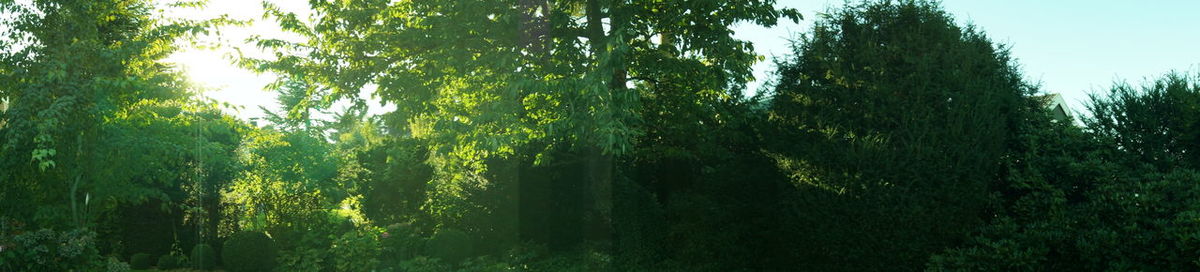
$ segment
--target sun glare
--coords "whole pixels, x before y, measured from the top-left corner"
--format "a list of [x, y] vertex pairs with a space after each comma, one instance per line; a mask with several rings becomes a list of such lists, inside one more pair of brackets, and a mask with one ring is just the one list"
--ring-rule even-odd
[[[187, 18], [192, 19], [215, 18], [225, 14], [236, 20], [246, 20], [252, 22], [247, 26], [228, 26], [220, 28], [216, 34], [200, 38], [200, 42], [206, 44], [220, 44], [218, 48], [200, 48], [184, 45], [181, 51], [171, 56], [168, 60], [176, 65], [192, 82], [205, 90], [204, 95], [209, 98], [236, 106], [231, 113], [245, 120], [253, 120], [265, 116], [260, 107], [275, 110], [279, 109], [275, 99], [277, 94], [263, 88], [277, 78], [272, 74], [259, 74], [236, 66], [233, 62], [236, 51], [251, 57], [269, 57], [271, 53], [261, 51], [253, 45], [243, 42], [253, 35], [298, 41], [302, 38], [298, 35], [282, 32], [274, 22], [261, 20], [263, 9], [259, 1], [227, 0], [213, 0], [203, 9], [180, 8], [168, 9], [166, 13], [168, 18]], [[283, 10], [294, 12], [300, 17], [308, 17], [307, 1], [271, 1]], [[377, 100], [370, 97], [374, 88], [368, 85], [360, 95], [365, 101], [370, 101], [368, 112], [374, 114], [389, 112], [394, 106], [382, 106]], [[347, 106], [347, 103], [335, 103], [332, 110], [339, 111]]]

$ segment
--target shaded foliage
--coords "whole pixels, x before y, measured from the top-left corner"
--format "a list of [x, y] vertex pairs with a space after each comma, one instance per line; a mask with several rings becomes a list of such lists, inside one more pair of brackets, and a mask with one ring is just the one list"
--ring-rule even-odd
[[222, 258], [225, 269], [229, 271], [239, 272], [244, 271], [270, 271], [275, 268], [278, 251], [275, 241], [261, 232], [252, 232], [248, 231], [233, 234], [226, 240], [222, 248]]
[[[743, 95], [757, 57], [751, 43], [733, 38], [732, 26], [743, 23], [770, 26], [782, 19], [799, 20], [798, 11], [778, 8], [773, 1], [510, 0], [489, 2], [352, 0], [308, 2], [313, 16], [303, 19], [268, 2], [263, 16], [300, 39], [250, 38], [275, 57], [235, 59], [242, 67], [279, 76], [270, 86], [280, 107], [252, 126], [223, 112], [231, 108], [207, 99], [164, 59], [192, 39], [232, 20], [164, 20], [150, 1], [0, 1], [4, 35], [0, 40], [0, 231], [0, 270], [130, 270], [118, 257], [131, 256], [132, 268], [145, 269], [156, 255], [159, 270], [186, 267], [235, 271], [747, 271], [1012, 270], [1197, 270], [1200, 209], [1198, 160], [1200, 87], [1195, 76], [1172, 73], [1137, 87], [1122, 82], [1093, 97], [1085, 123], [1053, 119], [1006, 49], [972, 26], [959, 26], [935, 1], [860, 1], [820, 14], [810, 32], [793, 42], [792, 55], [779, 59], [773, 84], [754, 97]], [[370, 115], [364, 93], [396, 110]], [[201, 8], [199, 1], [164, 5]]]
[[1193, 78], [1169, 73], [1138, 90], [1120, 82], [1112, 87], [1108, 97], [1093, 96], [1090, 106], [1094, 116], [1084, 119], [1085, 129], [1050, 122], [1047, 116], [1034, 116], [1019, 128], [1020, 136], [1008, 161], [1008, 177], [995, 188], [1002, 203], [991, 223], [962, 247], [951, 249], [931, 259], [930, 268], [937, 270], [1051, 270], [1066, 271], [1111, 270], [1192, 270], [1197, 268], [1196, 234], [1200, 232], [1196, 219], [1200, 205], [1195, 200], [1200, 191], [1200, 175], [1186, 157], [1187, 143], [1176, 143], [1175, 138], [1196, 133], [1187, 116], [1175, 116], [1192, 107], [1186, 106], [1198, 97]]
[[995, 45], [973, 27], [960, 27], [934, 3], [922, 1], [873, 1], [833, 11], [817, 22], [811, 34], [794, 44], [794, 56], [779, 63], [779, 84], [775, 87], [770, 119], [779, 127], [770, 151], [801, 192], [787, 200], [800, 218], [793, 230], [816, 235], [797, 237], [795, 253], [802, 263], [818, 270], [863, 270], [912, 269], [920, 267], [933, 252], [958, 243], [983, 222], [983, 212], [988, 204], [988, 184], [999, 176], [1006, 147], [1022, 109], [1020, 101], [1031, 92], [1004, 48]]
[[[458, 1], [409, 2], [363, 1], [315, 2], [310, 5], [319, 15], [306, 20], [267, 4], [268, 14], [285, 30], [307, 39], [298, 43], [266, 37], [255, 40], [258, 46], [284, 53], [272, 59], [242, 58], [243, 67], [284, 74], [277, 86], [293, 81], [302, 81], [309, 95], [326, 102], [345, 98], [355, 102], [359, 90], [368, 85], [376, 87], [374, 95], [398, 108], [387, 117], [396, 121], [389, 129], [422, 141], [433, 173], [423, 208], [438, 224], [459, 228], [476, 236], [497, 241], [493, 253], [514, 245], [523, 234], [518, 209], [557, 201], [522, 202], [515, 197], [525, 176], [560, 177], [579, 181], [543, 192], [557, 196], [575, 196], [582, 201], [582, 212], [553, 215], [568, 221], [566, 229], [582, 231], [585, 238], [606, 239], [610, 232], [615, 156], [628, 154], [640, 136], [641, 99], [672, 91], [675, 104], [718, 102], [730, 88], [739, 86], [750, 78], [750, 65], [757, 59], [749, 43], [732, 38], [730, 26], [738, 21], [771, 26], [781, 18], [798, 19], [795, 10], [774, 8], [773, 1], [671, 3], [650, 1], [505, 1], [485, 3], [466, 3]], [[581, 167], [580, 176], [522, 173], [530, 166], [557, 162], [569, 168], [547, 167], [537, 171]], [[671, 90], [648, 87], [652, 83], [670, 86]]]
[[1196, 168], [1200, 160], [1200, 109], [1200, 80], [1196, 76], [1179, 73], [1171, 73], [1145, 83], [1141, 88], [1124, 83], [1119, 83], [1110, 88], [1108, 92], [1092, 94], [1088, 110], [1092, 113], [1091, 118], [1082, 119], [1093, 134], [1120, 149], [1136, 156], [1130, 157], [1136, 162], [1146, 163], [1160, 170], [1166, 170], [1181, 166]]

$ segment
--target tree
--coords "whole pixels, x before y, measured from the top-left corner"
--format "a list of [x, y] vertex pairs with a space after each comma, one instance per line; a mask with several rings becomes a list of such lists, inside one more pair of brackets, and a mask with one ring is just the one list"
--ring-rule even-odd
[[1148, 163], [1161, 170], [1182, 166], [1193, 168], [1200, 167], [1200, 112], [1196, 112], [1200, 109], [1200, 79], [1180, 73], [1171, 73], [1147, 83], [1139, 89], [1124, 83], [1117, 83], [1106, 94], [1092, 94], [1088, 109], [1093, 115], [1089, 118], [1082, 119], [1092, 132], [1135, 156], [1137, 162]]
[[319, 109], [327, 108], [329, 105], [320, 101], [315, 101], [308, 93], [308, 89], [303, 82], [297, 81], [288, 81], [280, 84], [276, 92], [277, 94], [276, 101], [283, 110], [277, 113], [260, 106], [265, 115], [264, 119], [272, 125], [276, 126], [280, 129], [288, 131], [306, 132], [319, 136], [323, 136], [322, 130], [320, 124], [313, 124], [317, 121], [312, 114], [313, 112], [322, 113]]
[[958, 243], [983, 222], [989, 202], [988, 185], [1002, 173], [1002, 160], [1022, 112], [1029, 110], [1023, 99], [1035, 89], [1024, 81], [1004, 48], [995, 45], [972, 27], [959, 27], [936, 3], [924, 1], [871, 1], [831, 11], [816, 23], [811, 34], [795, 43], [792, 57], [778, 63], [779, 82], [774, 91], [770, 117], [776, 128], [772, 152], [778, 164], [801, 190], [788, 201], [800, 219], [795, 231], [806, 233], [793, 249], [802, 263], [815, 270], [869, 270], [918, 269], [933, 252]]
[[[177, 49], [176, 43], [225, 21], [220, 19], [202, 21], [186, 20], [174, 21], [162, 20], [151, 14], [152, 4], [145, 1], [36, 1], [29, 3], [0, 2], [0, 9], [14, 16], [2, 42], [5, 49], [0, 55], [0, 100], [7, 100], [11, 107], [0, 116], [6, 124], [0, 130], [4, 140], [0, 149], [0, 167], [7, 170], [0, 174], [0, 195], [5, 215], [29, 219], [37, 225], [48, 227], [86, 227], [93, 224], [97, 215], [114, 207], [116, 203], [144, 201], [147, 197], [160, 197], [161, 191], [147, 188], [150, 184], [176, 181], [156, 173], [159, 169], [113, 167], [121, 158], [110, 155], [133, 156], [120, 150], [155, 138], [129, 134], [139, 129], [151, 129], [138, 124], [122, 123], [132, 116], [174, 111], [169, 118], [184, 108], [200, 109], [206, 107], [186, 101], [194, 91], [163, 59]], [[145, 182], [128, 182], [131, 177]], [[195, 6], [195, 2], [176, 5]]]
[[332, 149], [330, 144], [312, 135], [298, 132], [284, 132], [265, 129], [255, 131], [248, 136], [238, 151], [243, 170], [221, 193], [226, 209], [224, 213], [230, 220], [223, 230], [224, 235], [242, 231], [264, 231], [276, 229], [286, 229], [307, 230], [308, 224], [325, 222], [326, 209], [336, 208], [337, 203], [349, 196], [344, 187], [334, 181], [338, 175], [341, 164], [340, 157], [331, 155]]
[[[436, 171], [427, 211], [446, 224], [459, 224], [466, 214], [482, 211], [485, 216], [503, 219], [490, 232], [515, 240], [516, 184], [523, 163], [517, 153], [531, 149], [533, 163], [546, 163], [553, 152], [570, 149], [571, 157], [585, 165], [588, 211], [597, 236], [604, 237], [610, 217], [614, 156], [626, 155], [638, 135], [640, 103], [656, 82], [689, 80], [691, 93], [682, 99], [702, 104], [725, 97], [725, 91], [739, 86], [750, 78], [750, 65], [758, 59], [748, 42], [733, 39], [730, 25], [741, 22], [772, 26], [779, 18], [799, 19], [795, 10], [773, 8], [773, 1], [678, 2], [640, 1], [507, 1], [495, 2], [362, 0], [333, 2], [311, 1], [315, 17], [307, 22], [267, 4], [268, 15], [277, 20], [282, 28], [307, 39], [298, 43], [277, 39], [257, 39], [258, 46], [282, 53], [271, 59], [243, 59], [242, 65], [255, 70], [275, 72], [317, 87], [309, 94], [353, 100], [363, 86], [377, 85], [376, 96], [398, 108], [391, 117], [402, 121], [398, 128], [430, 143], [430, 162]], [[472, 192], [487, 189], [502, 199], [483, 206], [470, 197]]]
[[1094, 95], [1090, 104], [1094, 116], [1085, 119], [1086, 129], [1050, 122], [1048, 114], [1032, 115], [1017, 129], [1020, 136], [1006, 162], [1008, 175], [994, 186], [999, 203], [990, 222], [962, 246], [949, 249], [931, 258], [929, 264], [930, 270], [1045, 270], [1068, 271], [1121, 270], [1196, 270], [1197, 247], [1194, 242], [1200, 227], [1195, 222], [1200, 210], [1200, 203], [1195, 200], [1200, 193], [1200, 176], [1185, 155], [1188, 146], [1175, 140], [1197, 132], [1185, 122], [1191, 117], [1177, 115], [1188, 110], [1187, 104], [1196, 99], [1194, 79], [1176, 74], [1168, 74], [1149, 83], [1139, 90], [1119, 82], [1110, 89], [1108, 98]]

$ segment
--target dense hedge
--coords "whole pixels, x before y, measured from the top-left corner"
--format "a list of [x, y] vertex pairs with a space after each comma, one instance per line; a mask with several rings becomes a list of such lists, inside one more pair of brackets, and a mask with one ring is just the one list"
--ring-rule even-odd
[[276, 265], [276, 258], [278, 255], [278, 250], [273, 240], [265, 234], [261, 232], [239, 232], [229, 237], [226, 241], [222, 249], [222, 259], [226, 270], [232, 272], [270, 271], [274, 269]]
[[131, 256], [129, 262], [131, 269], [147, 269], [152, 266], [153, 256], [149, 254], [145, 253], [136, 253]]

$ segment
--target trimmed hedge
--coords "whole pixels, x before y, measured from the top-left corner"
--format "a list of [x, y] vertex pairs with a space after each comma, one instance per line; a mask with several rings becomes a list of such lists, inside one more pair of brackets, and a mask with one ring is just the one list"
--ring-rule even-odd
[[129, 262], [131, 269], [147, 269], [151, 267], [152, 263], [152, 255], [145, 253], [136, 253], [131, 256]]
[[263, 233], [259, 232], [240, 232], [229, 237], [226, 241], [222, 249], [222, 258], [226, 271], [234, 272], [272, 271], [276, 266], [276, 258], [278, 255], [278, 249], [272, 239]]
[[203, 270], [210, 270], [215, 268], [217, 262], [215, 249], [207, 244], [198, 244], [193, 247], [191, 254], [191, 264], [192, 268]]

